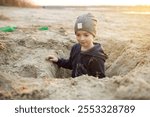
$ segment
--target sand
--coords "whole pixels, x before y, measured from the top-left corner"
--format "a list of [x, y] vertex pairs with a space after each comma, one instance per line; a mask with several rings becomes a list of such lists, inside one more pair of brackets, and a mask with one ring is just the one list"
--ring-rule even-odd
[[[7, 26], [17, 26], [16, 30], [12, 32], [0, 32], [0, 99], [76, 99], [89, 99], [93, 100], [98, 99], [150, 99], [150, 19], [150, 14], [144, 14], [137, 11], [137, 9], [134, 13], [133, 9], [127, 10], [127, 8], [116, 7], [78, 8], [27, 8], [5, 7], [0, 6], [0, 27]], [[50, 53], [60, 57], [68, 58], [70, 50], [73, 44], [77, 43], [75, 37], [73, 28], [75, 20], [77, 16], [91, 11], [99, 20], [97, 35], [95, 41], [101, 43], [106, 53], [109, 57], [106, 62], [106, 77], [103, 79], [99, 79], [86, 75], [75, 78], [76, 79], [71, 78], [71, 71], [58, 67], [52, 63], [45, 61], [45, 59]], [[37, 29], [43, 26], [46, 26], [50, 29], [42, 31]]]

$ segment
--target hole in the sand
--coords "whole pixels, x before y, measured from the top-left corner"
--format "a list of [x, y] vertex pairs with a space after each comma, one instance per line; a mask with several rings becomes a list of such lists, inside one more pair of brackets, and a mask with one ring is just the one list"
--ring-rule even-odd
[[124, 75], [130, 71], [131, 70], [132, 70], [131, 66], [130, 68], [129, 65], [126, 65], [127, 62], [125, 61], [130, 61], [127, 58], [126, 53], [129, 53], [125, 51], [127, 50], [127, 42], [122, 43], [121, 41], [110, 40], [104, 43], [104, 44], [106, 52], [108, 56], [108, 60], [107, 58], [105, 66], [106, 66], [106, 76], [111, 77], [120, 75]]
[[[29, 77], [38, 78], [42, 77], [57, 78], [66, 78], [71, 77], [71, 71], [63, 68], [58, 68], [58, 66], [51, 63], [52, 64], [46, 63], [44, 60], [44, 56], [45, 58], [50, 54], [55, 54], [59, 56], [61, 58], [68, 58], [69, 56], [70, 50], [74, 43], [69, 37], [61, 36], [61, 34], [57, 34], [58, 38], [63, 38], [59, 40], [58, 40], [51, 38], [45, 38], [41, 39], [40, 35], [42, 33], [37, 31], [32, 34], [32, 36], [28, 36], [24, 35], [24, 37], [15, 41], [16, 42], [10, 41], [14, 38], [8, 38], [8, 43], [6, 40], [6, 45], [8, 45], [5, 50], [1, 50], [1, 54], [2, 56], [0, 60], [0, 64], [3, 65], [4, 69], [7, 68], [9, 72], [10, 71], [14, 72], [23, 77]], [[127, 48], [128, 43], [115, 40], [116, 39], [112, 40], [100, 41], [100, 42], [104, 48], [106, 53], [107, 54], [108, 54], [109, 59], [106, 60], [106, 76], [111, 77], [113, 76], [124, 75], [131, 71], [136, 66], [138, 59], [138, 57], [134, 51], [129, 51], [131, 50]], [[44, 34], [48, 34], [53, 35], [57, 32], [48, 32]], [[133, 57], [135, 58], [135, 62], [131, 62]], [[23, 35], [20, 31], [19, 35]]]
[[[30, 54], [28, 51], [28, 57], [25, 56], [27, 55], [24, 55], [25, 57], [22, 58], [23, 55], [21, 56], [21, 52], [22, 44], [23, 46], [26, 42], [26, 40], [20, 40], [18, 44], [19, 49], [15, 48], [12, 46], [10, 46], [8, 50], [12, 50], [15, 52], [8, 51], [4, 51], [3, 54], [3, 61], [0, 62], [3, 65], [7, 67], [6, 59], [8, 59], [7, 61], [11, 61], [15, 57], [21, 57], [21, 58], [20, 61], [19, 58], [15, 59], [17, 64], [19, 63], [19, 72], [18, 74], [23, 77], [28, 77], [39, 78], [44, 76], [52, 78], [66, 78], [71, 77], [71, 71], [63, 68], [58, 68], [58, 66], [51, 63], [52, 64], [47, 64], [46, 63], [47, 67], [45, 67], [44, 59], [40, 59], [44, 56], [48, 56], [48, 53], [51, 50], [57, 50], [53, 52], [59, 52], [57, 53], [59, 57], [68, 58], [70, 50], [70, 49], [74, 43], [69, 42], [69, 41], [64, 44], [64, 43], [59, 42], [55, 41], [55, 44], [53, 40], [48, 40], [49, 43], [45, 42], [46, 43], [40, 43], [40, 45], [45, 45], [46, 49], [44, 48], [39, 49], [39, 48], [36, 43], [36, 45], [32, 44], [34, 43], [30, 43], [27, 45], [31, 44], [33, 51], [32, 50]], [[127, 59], [124, 57], [126, 55], [122, 53], [126, 45], [125, 43], [121, 44], [115, 43], [114, 41], [110, 42], [112, 43], [111, 45], [107, 43], [106, 42], [106, 46], [104, 42], [105, 50], [106, 48], [106, 53], [109, 54], [109, 58], [110, 59], [106, 60], [106, 76], [111, 77], [113, 76], [124, 75], [131, 70], [132, 70], [132, 67], [128, 65], [123, 65], [122, 61], [124, 61]], [[38, 61], [30, 65], [30, 58], [32, 62], [33, 61]], [[115, 49], [111, 50], [113, 44], [114, 45], [114, 42], [116, 46], [113, 47]], [[26, 60], [27, 64], [22, 63]], [[15, 67], [13, 71], [17, 71], [18, 69], [15, 70]], [[20, 54], [20, 55], [20, 56], [17, 56], [17, 54]], [[47, 53], [47, 54], [43, 54], [44, 52]], [[120, 56], [123, 56], [123, 57], [120, 58]], [[135, 66], [133, 63], [133, 67]], [[9, 68], [11, 72], [11, 70], [9, 67], [8, 70]], [[48, 46], [51, 45], [51, 47]], [[128, 63], [130, 63], [129, 60]], [[17, 62], [18, 59], [19, 61]], [[69, 48], [68, 46], [69, 44]], [[42, 55], [41, 53], [42, 51]], [[29, 61], [29, 65], [28, 63]]]
[[58, 68], [60, 69], [56, 70], [56, 78], [66, 78], [71, 77], [71, 70], [64, 69], [62, 68]]

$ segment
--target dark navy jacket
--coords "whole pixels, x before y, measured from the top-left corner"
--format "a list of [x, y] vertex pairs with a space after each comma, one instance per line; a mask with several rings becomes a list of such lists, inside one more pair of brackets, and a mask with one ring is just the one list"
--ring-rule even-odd
[[56, 63], [59, 67], [68, 68], [66, 69], [71, 69], [72, 71], [72, 76], [73, 78], [79, 76], [84, 75], [82, 74], [87, 74], [87, 75], [101, 78], [105, 77], [105, 69], [104, 64], [107, 57], [105, 53], [103, 51], [100, 44], [96, 43], [94, 43], [94, 47], [90, 49], [87, 51], [82, 52], [81, 49], [81, 48], [80, 44], [75, 44], [72, 48], [71, 50], [69, 59], [62, 59], [64, 58], [59, 59], [57, 63]]

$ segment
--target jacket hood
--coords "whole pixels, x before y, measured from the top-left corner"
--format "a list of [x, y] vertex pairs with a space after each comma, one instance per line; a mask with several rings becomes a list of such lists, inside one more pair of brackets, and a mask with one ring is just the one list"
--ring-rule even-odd
[[100, 58], [104, 60], [105, 61], [108, 57], [107, 56], [102, 49], [101, 44], [98, 43], [94, 43], [94, 47], [90, 49], [87, 51], [81, 52], [82, 54], [91, 56]]

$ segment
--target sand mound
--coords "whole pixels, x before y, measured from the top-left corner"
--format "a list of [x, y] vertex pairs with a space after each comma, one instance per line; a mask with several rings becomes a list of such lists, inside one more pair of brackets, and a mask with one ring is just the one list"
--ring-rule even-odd
[[[123, 45], [127, 45], [126, 46], [122, 48], [122, 49], [118, 55], [118, 56], [115, 60], [107, 70], [106, 72], [108, 76], [120, 75], [124, 75], [128, 73], [129, 72], [130, 72], [137, 67], [141, 66], [143, 64], [149, 64], [149, 54], [148, 54], [150, 51], [150, 43], [149, 45], [150, 40], [149, 39], [147, 39], [142, 40], [136, 40], [135, 42], [131, 41], [127, 42]], [[115, 51], [120, 51], [116, 49], [118, 48], [117, 46], [117, 48], [113, 47]], [[120, 43], [119, 41], [118, 45]]]
[[[0, 57], [1, 55], [0, 64], [0, 99], [150, 99], [150, 40], [146, 32], [144, 37], [140, 39], [137, 32], [133, 33], [137, 35], [127, 40], [120, 39], [120, 34], [115, 39], [114, 37], [106, 39], [107, 35], [105, 33], [101, 38], [97, 36], [96, 40], [102, 44], [109, 58], [106, 62], [106, 78], [102, 79], [98, 79], [93, 77], [86, 76], [81, 76], [74, 79], [70, 77], [71, 71], [65, 69], [59, 68], [54, 64], [47, 61], [45, 59], [49, 54], [53, 54], [59, 57], [68, 58], [71, 46], [77, 42], [74, 39], [73, 35], [70, 30], [72, 30], [65, 25], [58, 25], [58, 22], [51, 24], [47, 23], [49, 30], [42, 31], [38, 29], [44, 25], [36, 23], [35, 25], [18, 25], [23, 22], [27, 23], [24, 18], [20, 21], [15, 20], [15, 23], [18, 23], [17, 29], [13, 32], [0, 32]], [[105, 16], [103, 17], [107, 19], [104, 19], [102, 23], [106, 27], [110, 25], [118, 25], [114, 20], [110, 21], [109, 17]], [[122, 24], [123, 28], [127, 28], [126, 25], [127, 18], [131, 16], [124, 15], [125, 20], [121, 20], [120, 25]], [[115, 14], [112, 16], [108, 13], [111, 17], [111, 18], [118, 17], [123, 14]], [[43, 12], [49, 13], [53, 12], [54, 13], [59, 11], [46, 10]], [[73, 19], [74, 15], [69, 19], [65, 18], [68, 22], [68, 25], [72, 25], [69, 22], [71, 18]], [[31, 11], [34, 12], [32, 9], [27, 9], [29, 16]], [[125, 33], [126, 35], [126, 30], [121, 29], [120, 33]], [[45, 19], [44, 23], [48, 21]], [[110, 29], [106, 31], [110, 32]], [[109, 35], [113, 34], [111, 32]], [[77, 13], [81, 11], [79, 10]]]
[[43, 80], [41, 82], [41, 79], [37, 79], [36, 78], [36, 82], [34, 82], [35, 79], [33, 78], [27, 79], [29, 78], [21, 78], [20, 76], [18, 77], [17, 75], [9, 73], [4, 73], [0, 72], [0, 99], [42, 99], [48, 96], [48, 90], [44, 89], [43, 91], [43, 87], [46, 85], [43, 83], [42, 84]]
[[10, 20], [10, 18], [2, 14], [0, 14], [0, 20]]

